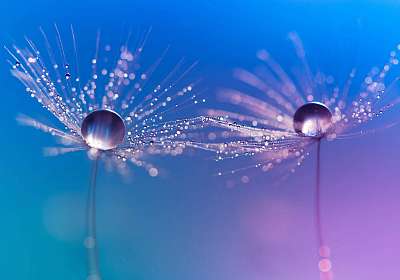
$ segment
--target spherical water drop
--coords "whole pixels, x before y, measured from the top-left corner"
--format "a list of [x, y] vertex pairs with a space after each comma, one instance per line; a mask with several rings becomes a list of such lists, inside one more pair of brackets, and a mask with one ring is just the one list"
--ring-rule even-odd
[[309, 102], [299, 108], [295, 113], [293, 119], [295, 132], [303, 136], [316, 138], [320, 138], [324, 137], [330, 128], [332, 124], [332, 114], [327, 106], [321, 103], [317, 102]]
[[87, 115], [83, 121], [81, 127], [81, 132], [84, 139], [89, 146], [96, 149], [105, 151], [113, 149], [123, 142], [125, 134], [125, 125], [122, 119], [116, 112], [109, 110], [96, 110]]

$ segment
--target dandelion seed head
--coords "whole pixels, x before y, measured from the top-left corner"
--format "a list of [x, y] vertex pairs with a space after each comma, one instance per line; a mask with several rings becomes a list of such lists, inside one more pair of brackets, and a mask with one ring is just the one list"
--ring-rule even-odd
[[202, 130], [215, 124], [207, 118], [196, 115], [193, 107], [206, 102], [197, 81], [192, 79], [197, 63], [188, 63], [183, 59], [175, 61], [166, 57], [168, 48], [149, 62], [146, 58], [148, 54], [145, 47], [148, 41], [149, 32], [140, 35], [134, 45], [128, 39], [120, 46], [104, 45], [101, 33], [97, 33], [94, 55], [90, 53], [90, 59], [82, 59], [83, 55], [79, 53], [80, 39], [71, 28], [72, 34], [63, 39], [65, 33], [56, 29], [57, 36], [53, 39], [40, 28], [41, 40], [26, 39], [26, 44], [22, 47], [15, 45], [5, 48], [10, 56], [11, 73], [23, 84], [27, 94], [38, 101], [40, 105], [58, 119], [61, 129], [51, 127], [27, 117], [17, 118], [20, 123], [34, 127], [61, 139], [60, 143], [69, 147], [58, 147], [46, 149], [46, 154], [53, 156], [86, 149], [89, 159], [101, 158], [124, 169], [128, 162], [146, 169], [151, 176], [158, 176], [159, 170], [147, 161], [150, 156], [166, 155], [171, 156], [181, 155], [188, 149], [214, 151], [216, 147], [207, 145], [208, 138], [201, 133], [209, 134]]
[[[379, 118], [387, 111], [400, 103], [397, 97], [387, 97], [389, 92], [394, 89], [398, 79], [394, 79], [390, 73], [398, 62], [399, 49], [394, 50], [390, 55], [389, 61], [380, 67], [374, 67], [368, 72], [359, 76], [353, 68], [345, 81], [337, 83], [337, 78], [319, 71], [314, 72], [308, 63], [301, 40], [294, 32], [289, 37], [294, 45], [299, 63], [287, 70], [275, 60], [269, 51], [259, 51], [257, 56], [261, 63], [254, 70], [235, 69], [233, 87], [219, 90], [217, 94], [218, 101], [217, 108], [208, 109], [208, 115], [217, 118], [222, 122], [229, 122], [221, 125], [231, 130], [217, 135], [225, 144], [220, 146], [216, 161], [225, 163], [218, 175], [240, 174], [241, 178], [245, 172], [248, 177], [252, 169], [268, 172], [281, 166], [282, 175], [278, 179], [284, 179], [302, 165], [309, 155], [309, 149], [322, 138], [330, 141], [351, 138], [378, 131], [374, 128], [370, 129], [366, 126], [375, 119]], [[382, 128], [391, 126], [384, 123]]]

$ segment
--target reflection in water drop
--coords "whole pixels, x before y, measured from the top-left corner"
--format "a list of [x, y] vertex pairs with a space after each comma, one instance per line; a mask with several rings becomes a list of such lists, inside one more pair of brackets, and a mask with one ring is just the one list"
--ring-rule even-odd
[[321, 138], [325, 135], [331, 126], [332, 122], [332, 114], [326, 105], [318, 102], [311, 102], [305, 104], [299, 108], [298, 108], [293, 117], [294, 127], [295, 130], [298, 134], [309, 137]]
[[116, 113], [112, 111], [108, 110], [98, 110], [91, 113], [83, 120], [81, 128], [81, 132], [83, 137], [88, 145], [93, 148], [100, 150], [109, 150], [115, 148], [122, 143], [125, 135], [125, 126], [123, 121], [121, 117]]

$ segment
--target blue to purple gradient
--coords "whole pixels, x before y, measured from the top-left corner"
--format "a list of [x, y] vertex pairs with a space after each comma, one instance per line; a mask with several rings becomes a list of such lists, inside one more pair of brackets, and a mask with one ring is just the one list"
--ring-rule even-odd
[[[227, 189], [224, 179], [213, 177], [215, 168], [202, 159], [186, 157], [157, 161], [162, 168], [160, 178], [150, 178], [141, 170], [132, 168], [132, 175], [127, 179], [101, 169], [98, 194], [100, 258], [105, 279], [190, 280], [303, 280], [318, 279], [316, 248], [312, 217], [314, 164], [313, 153], [303, 167], [294, 175], [278, 186], [272, 184], [270, 178], [260, 173], [247, 184]], [[343, 81], [354, 65], [363, 73], [386, 60], [389, 52], [400, 40], [399, 18], [400, 6], [396, 1], [246, 1], [121, 1], [43, 1], [1, 2], [0, 7], [0, 39], [6, 44], [21, 40], [24, 35], [37, 34], [38, 25], [50, 28], [55, 21], [63, 27], [74, 23], [84, 51], [89, 52], [94, 45], [85, 42], [85, 38], [93, 38], [98, 27], [115, 36], [117, 41], [124, 26], [143, 27], [154, 26], [153, 34], [161, 44], [171, 43], [175, 52], [194, 60], [200, 59], [200, 70], [212, 98], [218, 86], [229, 86], [231, 69], [238, 66], [249, 67], [255, 63], [254, 53], [261, 48], [268, 48], [286, 69], [292, 62], [286, 57], [290, 47], [285, 35], [295, 29], [303, 39], [312, 67], [332, 74]], [[24, 94], [22, 87], [9, 74], [4, 55], [0, 70], [2, 104], [0, 112], [1, 144], [3, 149], [0, 159], [0, 197], [2, 228], [0, 235], [0, 279], [85, 279], [85, 252], [83, 246], [83, 213], [90, 163], [83, 152], [55, 158], [44, 158], [41, 153], [42, 147], [56, 144], [50, 136], [16, 125], [15, 118], [20, 111], [46, 121], [50, 116]], [[335, 279], [347, 280], [399, 279], [400, 224], [399, 151], [400, 126], [359, 139], [323, 143], [322, 156], [323, 219], [328, 242], [331, 247]]]

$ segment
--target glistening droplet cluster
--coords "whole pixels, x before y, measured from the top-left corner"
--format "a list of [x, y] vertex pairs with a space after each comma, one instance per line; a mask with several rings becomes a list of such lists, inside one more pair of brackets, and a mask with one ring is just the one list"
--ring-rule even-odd
[[[84, 64], [79, 57], [79, 38], [72, 28], [62, 32], [56, 25], [55, 36], [51, 37], [40, 28], [40, 40], [36, 41], [26, 39], [25, 48], [14, 45], [6, 49], [10, 55], [11, 73], [24, 84], [27, 93], [58, 119], [64, 127], [59, 128], [51, 127], [25, 116], [18, 117], [21, 123], [32, 126], [61, 138], [64, 147], [51, 147], [46, 149], [46, 154], [55, 155], [87, 149], [91, 158], [98, 156], [98, 151], [103, 151], [102, 155], [115, 163], [122, 170], [128, 161], [147, 170], [151, 176], [157, 176], [159, 172], [154, 165], [144, 160], [144, 156], [161, 155], [181, 155], [187, 147], [205, 149], [199, 135], [201, 130], [211, 125], [208, 118], [195, 115], [195, 107], [206, 102], [198, 83], [193, 77], [197, 63], [187, 63], [183, 58], [172, 63], [167, 58], [167, 50], [160, 51], [161, 55], [150, 61], [145, 59], [145, 46], [149, 38], [149, 31], [141, 34], [134, 40], [126, 40], [123, 44], [115, 46], [105, 42], [100, 33], [95, 36], [92, 58]], [[65, 51], [72, 48], [72, 53]]]

